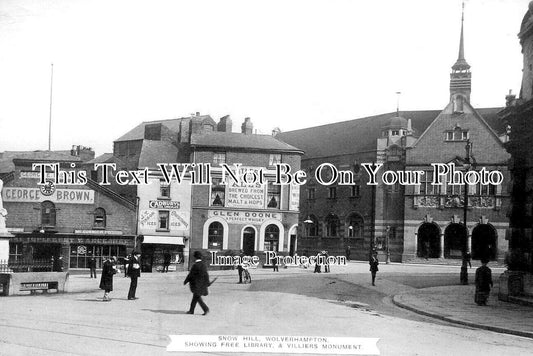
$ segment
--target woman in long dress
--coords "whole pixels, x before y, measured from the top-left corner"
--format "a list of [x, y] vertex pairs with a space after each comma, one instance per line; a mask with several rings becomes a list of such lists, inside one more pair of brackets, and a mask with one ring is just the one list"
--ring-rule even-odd
[[101, 279], [99, 288], [104, 290], [103, 301], [110, 301], [109, 294], [113, 289], [113, 276], [117, 271], [115, 263], [116, 263], [116, 257], [113, 257], [105, 261], [102, 267]]

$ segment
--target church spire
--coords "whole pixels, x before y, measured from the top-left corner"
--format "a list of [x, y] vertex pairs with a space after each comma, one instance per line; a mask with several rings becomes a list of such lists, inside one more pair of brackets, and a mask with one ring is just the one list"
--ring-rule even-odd
[[461, 28], [458, 58], [454, 65], [452, 67], [452, 72], [450, 75], [450, 99], [453, 100], [457, 95], [461, 95], [468, 101], [470, 100], [471, 84], [471, 80], [470, 65], [466, 61], [464, 57], [464, 3], [463, 1], [462, 6]]

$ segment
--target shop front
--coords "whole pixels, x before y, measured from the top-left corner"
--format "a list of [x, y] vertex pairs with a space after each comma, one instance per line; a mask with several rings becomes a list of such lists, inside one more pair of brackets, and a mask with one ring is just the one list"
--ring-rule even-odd
[[175, 271], [184, 265], [184, 253], [185, 241], [184, 237], [178, 236], [166, 236], [144, 235], [141, 251], [142, 271], [145, 272], [162, 272], [165, 262], [165, 258], [170, 264], [168, 270], [171, 271]]

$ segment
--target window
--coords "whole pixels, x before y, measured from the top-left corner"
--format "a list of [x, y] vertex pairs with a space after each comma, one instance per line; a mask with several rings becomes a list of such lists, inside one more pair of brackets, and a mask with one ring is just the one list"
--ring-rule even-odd
[[277, 225], [272, 224], [267, 226], [265, 230], [264, 245], [264, 250], [269, 251], [278, 251], [279, 243], [279, 229]]
[[357, 214], [353, 214], [349, 216], [348, 221], [348, 237], [353, 237], [358, 238], [363, 237], [363, 220], [361, 216]]
[[468, 130], [463, 130], [459, 127], [457, 127], [453, 130], [447, 131], [445, 133], [445, 141], [467, 141], [469, 138], [469, 134]]
[[212, 180], [211, 191], [211, 206], [224, 206], [225, 196], [225, 187], [222, 183], [222, 179], [220, 178], [213, 178]]
[[104, 209], [102, 208], [96, 208], [94, 212], [94, 228], [102, 228], [102, 229], [106, 227], [106, 213]]
[[479, 183], [476, 188], [476, 194], [482, 196], [491, 196], [496, 195], [496, 186], [491, 184], [487, 185], [483, 185], [480, 183]]
[[160, 180], [160, 198], [163, 198], [170, 199], [170, 185], [165, 182], [165, 180]]
[[275, 208], [279, 209], [280, 207], [281, 185], [277, 185], [273, 184], [273, 181], [268, 181], [268, 195], [267, 202], [268, 200], [267, 208]]
[[50, 201], [43, 201], [41, 204], [41, 225], [44, 227], [54, 227], [56, 224], [56, 209], [54, 204]]
[[312, 222], [304, 223], [306, 228], [307, 236], [318, 236], [318, 222], [317, 218], [313, 215], [311, 215], [307, 218]]
[[208, 230], [208, 248], [211, 249], [220, 249], [220, 251], [223, 247], [223, 227], [221, 223], [219, 222], [214, 222], [209, 225]]
[[315, 199], [315, 188], [308, 188], [307, 193], [308, 199], [310, 200]]
[[226, 153], [224, 152], [215, 152], [213, 158], [213, 162], [215, 166], [217, 166], [221, 164], [226, 163]]
[[436, 186], [432, 185], [433, 177], [433, 171], [425, 171], [425, 175], [424, 173], [421, 177], [420, 195], [432, 195], [436, 193], [436, 189], [441, 186]]
[[70, 255], [69, 268], [88, 268], [88, 260], [94, 256], [97, 268], [101, 268], [104, 261], [113, 256], [117, 256], [119, 261], [122, 261], [126, 255], [126, 246], [122, 245], [88, 245], [82, 244], [83, 245], [70, 244]]
[[398, 130], [392, 130], [391, 132], [392, 136], [399, 136], [399, 132], [401, 131]]
[[159, 211], [158, 228], [160, 230], [169, 230], [169, 211]]
[[330, 214], [326, 217], [325, 222], [326, 232], [326, 236], [334, 237], [338, 236], [338, 228], [340, 224], [339, 218], [334, 214]]
[[282, 160], [282, 158], [281, 154], [270, 154], [269, 161], [269, 166], [273, 166], [277, 164], [280, 164]]
[[22, 254], [23, 248], [23, 244], [21, 243], [9, 243], [9, 262], [14, 262], [19, 261], [23, 259], [23, 252]]
[[328, 198], [331, 199], [336, 199], [337, 197], [337, 188], [335, 187], [328, 187]]
[[359, 197], [360, 195], [360, 185], [356, 184], [351, 186], [350, 187], [350, 197]]

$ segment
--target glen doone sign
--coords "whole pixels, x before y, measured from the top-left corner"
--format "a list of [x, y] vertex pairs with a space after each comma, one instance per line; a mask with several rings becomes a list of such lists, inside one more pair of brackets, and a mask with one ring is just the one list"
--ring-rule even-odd
[[209, 210], [208, 215], [209, 218], [216, 217], [224, 218], [223, 219], [230, 224], [261, 224], [267, 220], [273, 219], [281, 221], [282, 219], [282, 214], [273, 212], [260, 212], [240, 211], [218, 210]]

